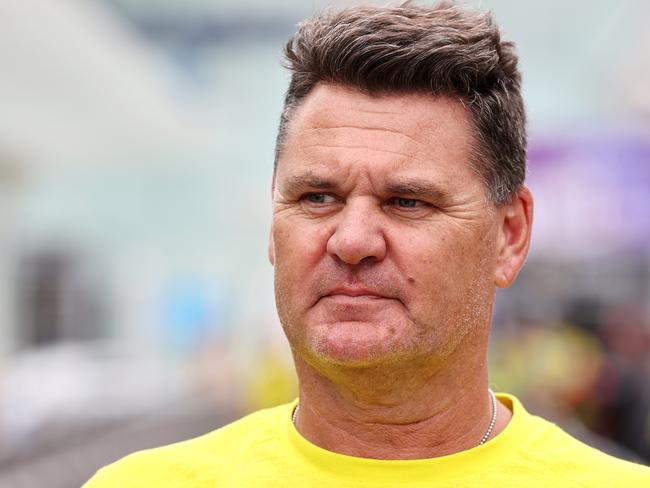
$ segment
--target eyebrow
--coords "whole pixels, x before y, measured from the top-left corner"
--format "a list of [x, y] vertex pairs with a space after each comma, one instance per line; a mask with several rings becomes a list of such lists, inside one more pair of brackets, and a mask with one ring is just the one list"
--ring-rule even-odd
[[417, 197], [421, 198], [424, 197], [435, 200], [435, 201], [444, 202], [451, 200], [451, 195], [446, 191], [435, 184], [427, 180], [417, 179], [409, 179], [411, 180], [388, 182], [385, 188], [388, 193]]
[[292, 193], [299, 193], [303, 191], [311, 189], [328, 190], [335, 190], [338, 186], [334, 181], [317, 175], [310, 171], [305, 173], [291, 176], [286, 179], [282, 185], [287, 192]]

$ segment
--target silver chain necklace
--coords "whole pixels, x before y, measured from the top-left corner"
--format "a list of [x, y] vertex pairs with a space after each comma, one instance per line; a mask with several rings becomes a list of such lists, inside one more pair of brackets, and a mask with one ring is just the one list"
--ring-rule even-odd
[[[488, 389], [489, 394], [491, 399], [492, 407], [492, 415], [491, 420], [489, 426], [487, 430], [479, 442], [477, 446], [483, 445], [487, 441], [491, 434], [495, 426], [497, 417], [497, 402], [496, 397], [492, 390]], [[295, 408], [292, 415], [292, 422], [295, 427], [296, 424], [296, 419], [300, 408], [300, 404], [298, 403]]]

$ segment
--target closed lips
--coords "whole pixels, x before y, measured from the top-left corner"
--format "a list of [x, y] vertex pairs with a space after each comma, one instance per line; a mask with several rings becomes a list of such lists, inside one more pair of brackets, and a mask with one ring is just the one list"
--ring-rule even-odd
[[383, 298], [391, 298], [386, 296], [368, 289], [360, 288], [338, 288], [331, 291], [325, 296], [334, 296], [339, 295], [353, 297]]

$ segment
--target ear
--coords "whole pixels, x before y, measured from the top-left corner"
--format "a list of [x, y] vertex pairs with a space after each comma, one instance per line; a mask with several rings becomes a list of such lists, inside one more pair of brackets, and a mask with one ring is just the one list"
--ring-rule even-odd
[[[274, 266], [275, 258], [274, 244], [273, 233], [273, 224], [272, 222], [269, 234], [268, 245], [268, 258], [272, 266]], [[275, 188], [275, 179], [276, 173], [274, 169], [271, 188], [272, 206], [273, 204], [273, 199]]]
[[501, 288], [509, 287], [514, 281], [524, 263], [527, 256], [530, 244], [533, 215], [533, 198], [529, 187], [523, 186], [513, 198], [512, 202], [499, 207], [498, 254], [495, 272], [495, 285]]

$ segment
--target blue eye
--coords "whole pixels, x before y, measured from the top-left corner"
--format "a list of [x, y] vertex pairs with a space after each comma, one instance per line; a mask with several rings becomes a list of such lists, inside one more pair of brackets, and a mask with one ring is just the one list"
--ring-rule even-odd
[[415, 208], [417, 205], [418, 201], [414, 199], [401, 198], [397, 198], [396, 201], [397, 205], [403, 208]]
[[309, 193], [302, 198], [309, 203], [318, 204], [326, 204], [333, 203], [336, 199], [331, 195], [323, 193]]
[[310, 194], [306, 196], [307, 200], [313, 203], [325, 203], [326, 198], [326, 194]]

